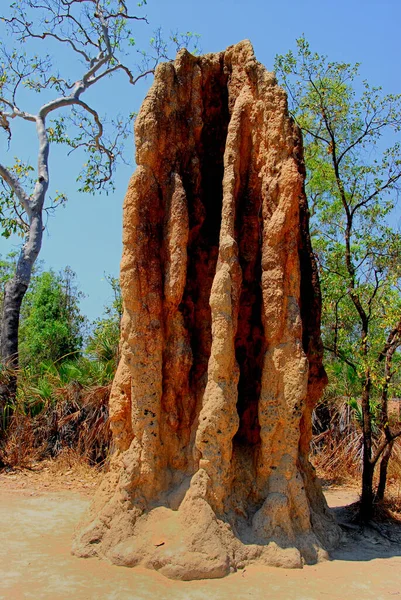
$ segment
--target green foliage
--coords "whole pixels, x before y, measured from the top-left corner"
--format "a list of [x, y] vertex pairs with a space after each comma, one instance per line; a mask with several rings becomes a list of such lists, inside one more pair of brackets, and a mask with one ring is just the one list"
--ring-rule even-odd
[[[125, 141], [132, 131], [132, 119], [115, 114], [111, 119], [98, 113], [95, 107], [81, 101], [80, 96], [93, 85], [111, 78], [119, 71], [133, 86], [142, 78], [152, 74], [160, 61], [171, 60], [180, 48], [191, 48], [194, 53], [199, 52], [199, 35], [192, 32], [174, 32], [165, 38], [160, 27], [153, 33], [147, 49], [135, 49], [135, 58], [132, 57], [132, 47], [136, 45], [133, 27], [146, 27], [148, 23], [144, 10], [147, 2], [139, 2], [137, 16], [128, 12], [133, 9], [119, 0], [97, 0], [95, 8], [92, 0], [72, 0], [68, 2], [53, 0], [38, 4], [32, 0], [22, 0], [11, 4], [9, 10], [3, 9], [0, 19], [0, 33], [4, 41], [0, 40], [0, 129], [6, 134], [9, 146], [12, 141], [12, 120], [21, 118], [34, 124], [36, 117], [29, 112], [30, 108], [21, 109], [21, 99], [26, 106], [30, 99], [29, 91], [44, 95], [43, 105], [49, 113], [46, 128], [47, 142], [64, 145], [68, 152], [82, 151], [83, 165], [77, 177], [78, 190], [90, 194], [114, 191], [114, 173], [118, 164], [124, 161]], [[4, 216], [0, 213], [0, 220], [6, 236], [19, 231], [20, 221], [13, 213], [16, 207], [15, 192], [8, 189], [9, 183], [4, 183], [4, 193], [0, 191], [0, 206], [3, 206]], [[68, 70], [61, 74], [53, 57], [41, 47], [42, 41], [57, 44], [71, 59], [76, 71], [71, 78]], [[54, 207], [67, 199], [63, 193], [57, 193], [50, 206]], [[20, 173], [13, 173], [14, 167], [9, 165], [7, 170], [19, 179]], [[28, 183], [24, 173], [19, 183]], [[18, 48], [9, 47], [17, 39]]]
[[115, 365], [89, 359], [83, 355], [73, 359], [69, 358], [60, 362], [43, 361], [33, 370], [29, 365], [21, 369], [19, 376], [19, 384], [17, 402], [19, 408], [25, 415], [34, 416], [39, 414], [50, 406], [54, 406], [62, 400], [65, 389], [69, 386], [74, 386], [79, 390], [90, 390], [99, 386], [106, 386], [110, 384], [114, 376], [115, 370]]
[[[118, 359], [119, 325], [122, 308], [121, 296], [118, 280], [112, 277], [107, 277], [114, 295], [113, 301], [105, 310], [104, 316], [96, 321], [85, 355], [82, 350], [86, 321], [79, 312], [79, 300], [82, 294], [77, 290], [74, 273], [67, 268], [59, 274], [49, 271], [42, 272], [39, 268], [33, 278], [31, 288], [24, 298], [21, 314], [20, 345], [21, 364], [18, 373], [18, 386], [17, 395], [9, 406], [13, 415], [5, 446], [2, 450], [4, 460], [13, 462], [8, 446], [12, 449], [23, 437], [24, 457], [57, 455], [64, 448], [72, 447], [89, 460], [97, 462], [106, 459], [110, 439], [107, 402]], [[12, 253], [0, 262], [0, 294], [4, 289], [4, 285], [14, 274], [16, 253]]]
[[[111, 305], [106, 308], [104, 317], [97, 320], [85, 354], [82, 353], [86, 321], [79, 312], [79, 300], [82, 295], [77, 289], [75, 282], [75, 274], [67, 268], [59, 274], [49, 271], [41, 272], [33, 277], [31, 288], [24, 298], [21, 314], [20, 341], [20, 369], [18, 375], [18, 391], [14, 410], [30, 418], [39, 418], [64, 402], [65, 396], [72, 396], [75, 389], [82, 403], [84, 397], [102, 386], [109, 386], [114, 376], [118, 360], [119, 326], [121, 311], [121, 296], [117, 279], [111, 277], [107, 278], [115, 295]], [[13, 275], [13, 256], [0, 263], [0, 281], [5, 281]]]
[[[401, 182], [400, 132], [401, 128], [401, 95], [386, 94], [359, 78], [359, 65], [331, 62], [325, 57], [311, 51], [307, 41], [301, 37], [297, 42], [297, 52], [276, 57], [276, 69], [279, 80], [288, 91], [290, 110], [303, 132], [307, 173], [307, 193], [311, 206], [311, 235], [320, 271], [323, 301], [322, 330], [325, 348], [330, 354], [326, 360], [333, 362], [339, 360], [357, 375], [355, 383], [359, 383], [359, 395], [367, 370], [374, 385], [374, 393], [379, 394], [383, 381], [383, 364], [377, 361], [390, 331], [401, 318], [400, 278], [401, 274], [401, 235], [390, 225]], [[330, 371], [336, 379], [335, 370]]]
[[[312, 240], [319, 266], [323, 298], [322, 331], [328, 369], [340, 396], [346, 382], [346, 391], [355, 416], [362, 428], [363, 468], [360, 516], [365, 522], [371, 518], [373, 509], [373, 476], [375, 467], [387, 445], [401, 434], [401, 429], [391, 430], [388, 418], [388, 396], [395, 392], [394, 375], [400, 364], [399, 349], [401, 345], [401, 234], [390, 225], [401, 184], [400, 132], [401, 128], [401, 95], [383, 94], [382, 89], [359, 80], [359, 65], [330, 62], [327, 57], [312, 53], [306, 39], [300, 38], [297, 42], [297, 57], [292, 52], [276, 58], [276, 69], [279, 78], [288, 91], [290, 111], [304, 134], [307, 177], [307, 194], [311, 201], [312, 225]], [[385, 476], [381, 472], [380, 495], [384, 492]], [[344, 374], [353, 371], [352, 384]]]
[[82, 342], [82, 327], [85, 323], [78, 309], [79, 294], [74, 283], [74, 275], [67, 268], [61, 275], [55, 275], [52, 271], [35, 276], [31, 291], [27, 294], [24, 301], [20, 348], [22, 365], [18, 375], [18, 390], [13, 413], [16, 426], [34, 431], [32, 454], [40, 447], [42, 456], [58, 454], [63, 448], [72, 447], [88, 459], [95, 462], [103, 461], [107, 455], [110, 438], [108, 423], [108, 397], [118, 361], [119, 326], [122, 307], [120, 289], [116, 278], [107, 277], [114, 294], [114, 301], [106, 308], [104, 317], [96, 321], [85, 355], [81, 354]]
[[81, 296], [74, 282], [75, 275], [67, 267], [59, 276], [51, 271], [42, 273], [34, 278], [31, 290], [26, 294], [23, 305], [20, 333], [20, 356], [21, 368], [19, 379], [18, 401], [26, 414], [35, 415], [40, 413], [47, 405], [59, 403], [61, 390], [70, 385], [89, 390], [93, 387], [109, 385], [113, 379], [119, 358], [119, 342], [122, 305], [120, 289], [118, 280], [110, 276], [105, 277], [111, 286], [114, 298], [110, 305], [106, 307], [104, 316], [95, 321], [84, 354], [82, 352], [84, 329], [87, 321], [80, 315], [78, 303]]
[[4, 287], [7, 281], [14, 276], [16, 265], [17, 252], [9, 252], [9, 254], [3, 259], [0, 254], [0, 303], [4, 292]]
[[110, 439], [110, 431], [108, 423], [108, 399], [110, 391], [110, 376], [102, 364], [91, 361], [84, 357], [73, 360], [68, 360], [57, 363], [46, 362], [41, 364], [38, 372], [31, 374], [28, 368], [19, 372], [19, 386], [11, 423], [4, 444], [0, 449], [3, 462], [12, 466], [20, 465], [25, 466], [35, 460], [58, 455], [61, 451], [72, 448], [76, 454], [89, 461], [96, 463], [102, 462], [107, 458]]
[[31, 287], [24, 299], [21, 314], [21, 322], [19, 335], [20, 363], [23, 368], [29, 367], [31, 373], [40, 369], [40, 364], [46, 361], [56, 362], [78, 354], [82, 348], [85, 319], [79, 311], [79, 299], [81, 295], [74, 282], [75, 274], [67, 267], [63, 272], [57, 275], [52, 271], [45, 272], [33, 278]]
[[120, 288], [118, 279], [108, 276], [106, 278], [112, 289], [114, 296], [113, 302], [105, 308], [105, 315], [94, 322], [93, 332], [89, 339], [86, 350], [89, 356], [104, 365], [109, 365], [109, 369], [113, 372], [117, 366], [119, 358], [120, 325], [122, 314], [122, 301]]

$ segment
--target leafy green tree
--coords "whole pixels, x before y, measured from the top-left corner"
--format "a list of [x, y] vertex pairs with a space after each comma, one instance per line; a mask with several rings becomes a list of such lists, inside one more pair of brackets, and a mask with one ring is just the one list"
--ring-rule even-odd
[[28, 368], [30, 373], [38, 372], [44, 362], [58, 363], [64, 359], [77, 357], [82, 349], [86, 320], [80, 312], [79, 303], [82, 293], [78, 291], [75, 282], [75, 275], [68, 267], [62, 272], [57, 274], [52, 271], [46, 271], [33, 278], [31, 287], [24, 299], [21, 313], [20, 340], [20, 364], [22, 368]]
[[[168, 58], [169, 45], [163, 41], [159, 29], [152, 39], [150, 53], [138, 52], [139, 61], [129, 60], [129, 54], [135, 44], [132, 27], [147, 23], [143, 10], [146, 1], [139, 2], [136, 7], [139, 14], [130, 13], [125, 0], [16, 0], [0, 10], [0, 21], [9, 37], [3, 36], [3, 40], [13, 39], [19, 46], [10, 49], [4, 41], [0, 41], [0, 126], [11, 149], [13, 142], [13, 128], [15, 123], [21, 120], [35, 127], [38, 143], [37, 168], [23, 162], [18, 152], [13, 164], [7, 165], [0, 161], [0, 179], [3, 185], [0, 191], [0, 220], [5, 237], [14, 232], [21, 232], [25, 239], [16, 267], [15, 275], [6, 283], [1, 332], [0, 357], [4, 365], [14, 368], [18, 365], [18, 329], [21, 304], [30, 282], [33, 266], [41, 248], [44, 225], [44, 212], [64, 202], [66, 197], [60, 192], [47, 204], [50, 179], [49, 157], [52, 144], [63, 144], [70, 152], [81, 149], [85, 157], [83, 168], [78, 177], [80, 191], [91, 193], [106, 192], [112, 188], [115, 168], [122, 156], [123, 142], [129, 130], [129, 120], [115, 116], [110, 122], [97, 111], [94, 98], [85, 102], [87, 92], [118, 73], [125, 76], [129, 84], [134, 85], [141, 79], [152, 73], [160, 60]], [[41, 43], [55, 44], [69, 55], [71, 64], [76, 70], [73, 77], [59, 72], [52, 55], [40, 50]], [[170, 40], [175, 50], [190, 43], [192, 36], [174, 34]], [[16, 384], [14, 380], [8, 391], [12, 396]], [[40, 107], [36, 109], [39, 94], [43, 97]]]
[[[58, 274], [51, 271], [42, 272], [42, 265], [36, 263], [30, 289], [24, 298], [21, 309], [20, 346], [20, 363], [19, 376], [22, 396], [26, 405], [36, 405], [39, 396], [43, 401], [46, 394], [52, 394], [54, 390], [55, 373], [67, 362], [76, 362], [80, 355], [86, 331], [86, 318], [81, 315], [79, 308], [79, 301], [82, 296], [75, 283], [75, 275], [68, 267]], [[3, 296], [5, 283], [15, 274], [15, 252], [0, 261], [0, 301]], [[4, 430], [11, 419], [17, 399], [11, 398], [2, 408], [0, 415]], [[11, 373], [2, 365], [0, 372], [0, 386], [7, 386]], [[40, 388], [43, 392], [37, 393]]]
[[[386, 449], [401, 432], [400, 428], [392, 428], [386, 419], [388, 390], [394, 369], [393, 365], [401, 339], [401, 311], [400, 280], [401, 236], [390, 224], [401, 183], [400, 133], [401, 119], [401, 95], [384, 95], [381, 89], [359, 80], [358, 65], [331, 62], [324, 56], [312, 52], [306, 40], [302, 37], [297, 42], [297, 52], [276, 57], [276, 73], [288, 92], [290, 110], [303, 132], [307, 173], [307, 192], [311, 206], [313, 243], [320, 267], [323, 301], [323, 338], [326, 351], [353, 371], [357, 378], [361, 402], [363, 438], [363, 460], [361, 518], [366, 521], [371, 517], [373, 504], [373, 476], [375, 467]], [[382, 398], [381, 415], [382, 438], [375, 448], [372, 427], [372, 400], [374, 396]]]

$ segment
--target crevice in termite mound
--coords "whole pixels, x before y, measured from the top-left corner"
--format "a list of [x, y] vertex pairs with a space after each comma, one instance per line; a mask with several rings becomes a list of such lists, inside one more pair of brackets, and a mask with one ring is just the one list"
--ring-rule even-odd
[[261, 197], [257, 189], [249, 186], [249, 180], [247, 177], [245, 184], [240, 191], [236, 211], [236, 238], [238, 242], [238, 257], [242, 275], [236, 336], [235, 337], [235, 356], [239, 369], [239, 376], [237, 390], [238, 394], [236, 407], [239, 420], [238, 429], [232, 440], [233, 448], [233, 460], [232, 505], [233, 515], [231, 521], [236, 527], [241, 539], [241, 524], [247, 528], [254, 514], [261, 506], [261, 499], [256, 488], [258, 455], [261, 441], [258, 411], [266, 344], [262, 320], [263, 304], [261, 285], [261, 242], [262, 238]]
[[235, 218], [234, 225], [234, 235], [237, 245], [238, 262], [241, 272], [238, 303], [238, 313], [234, 343], [235, 359], [239, 370], [237, 389], [236, 411], [238, 416], [238, 428], [232, 440], [232, 468], [233, 476], [231, 488], [230, 521], [242, 540], [241, 530], [250, 526], [254, 514], [260, 507], [263, 501], [257, 488], [257, 465], [261, 442], [259, 416], [259, 408], [266, 343], [263, 321], [263, 301], [261, 284], [262, 274], [262, 251], [263, 229], [262, 207], [263, 197], [260, 178], [253, 166], [258, 150], [249, 120], [249, 108], [246, 104], [237, 126], [237, 140], [239, 159], [236, 172], [237, 185], [234, 189]]
[[196, 403], [195, 422], [199, 414], [200, 406], [206, 383], [207, 368], [210, 355], [212, 338], [211, 325], [211, 314], [209, 300], [218, 257], [222, 202], [222, 185], [224, 170], [224, 154], [229, 118], [227, 88], [227, 76], [220, 61], [219, 68], [202, 72], [202, 131], [196, 149], [196, 159], [188, 164], [183, 176], [183, 181], [187, 196], [189, 217], [188, 262], [186, 284], [180, 308], [184, 317], [185, 325], [189, 335], [193, 358], [189, 384]]
[[[163, 248], [160, 255], [161, 273], [163, 278], [163, 357], [162, 358], [161, 439], [166, 475], [161, 490], [164, 493], [156, 503], [166, 503], [175, 507], [187, 485], [188, 477], [193, 474], [197, 467], [197, 458], [193, 448], [196, 425], [206, 384], [207, 366], [210, 357], [212, 334], [211, 334], [210, 291], [215, 273], [218, 254], [224, 169], [224, 149], [230, 115], [228, 113], [227, 74], [222, 59], [207, 69], [202, 69], [198, 81], [192, 83], [194, 90], [184, 91], [180, 88], [182, 70], [187, 78], [185, 58], [193, 62], [193, 57], [184, 57], [184, 64], [177, 68], [174, 75], [174, 88], [177, 88], [167, 101], [174, 106], [165, 122], [168, 140], [176, 141], [163, 152], [172, 154], [169, 165], [155, 170], [159, 188], [159, 201], [164, 206], [163, 229], [160, 231], [159, 244]], [[201, 102], [199, 131], [192, 130], [194, 108], [192, 96], [198, 94]], [[171, 494], [171, 487], [182, 491]], [[176, 282], [183, 278], [182, 285]]]
[[242, 272], [242, 281], [237, 330], [235, 341], [235, 353], [240, 372], [239, 376], [237, 410], [240, 422], [238, 430], [233, 441], [239, 445], [244, 445], [254, 447], [260, 445], [260, 426], [258, 416], [258, 404], [261, 388], [261, 382], [265, 349], [265, 340], [262, 319], [261, 262], [261, 222], [260, 218], [261, 200], [252, 196], [250, 190], [246, 189], [237, 210], [237, 221], [239, 260]]

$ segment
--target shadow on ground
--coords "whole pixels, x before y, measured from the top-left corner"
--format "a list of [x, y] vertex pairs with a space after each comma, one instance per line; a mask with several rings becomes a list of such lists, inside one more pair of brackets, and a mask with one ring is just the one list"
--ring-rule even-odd
[[380, 558], [401, 557], [401, 522], [393, 518], [389, 515], [387, 519], [383, 521], [373, 521], [366, 525], [361, 526], [357, 521], [358, 505], [357, 501], [347, 505], [331, 507], [331, 509], [344, 534], [342, 543], [336, 550], [331, 553], [332, 560], [356, 561], [369, 561]]

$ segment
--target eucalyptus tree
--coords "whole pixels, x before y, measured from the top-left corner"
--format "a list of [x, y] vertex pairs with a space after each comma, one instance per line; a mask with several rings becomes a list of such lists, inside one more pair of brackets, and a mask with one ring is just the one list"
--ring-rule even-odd
[[[401, 95], [383, 94], [381, 88], [371, 86], [359, 77], [359, 65], [331, 62], [324, 56], [312, 52], [306, 40], [301, 37], [297, 42], [297, 52], [276, 57], [276, 73], [288, 92], [290, 110], [303, 132], [307, 173], [307, 192], [311, 206], [313, 243], [320, 268], [323, 298], [323, 339], [326, 351], [352, 370], [358, 381], [361, 400], [363, 441], [363, 461], [361, 507], [361, 518], [366, 521], [371, 517], [374, 499], [373, 488], [374, 469], [384, 453], [388, 458], [392, 441], [401, 434], [401, 429], [390, 426], [387, 416], [387, 398], [401, 337], [401, 297], [400, 293], [401, 261], [401, 235], [392, 225], [397, 197], [401, 187]], [[372, 431], [372, 396], [380, 397], [382, 436], [376, 444]]]
[[[19, 155], [11, 165], [0, 159], [0, 176], [3, 186], [0, 195], [0, 218], [4, 236], [20, 231], [25, 239], [18, 259], [15, 276], [7, 282], [3, 306], [0, 353], [3, 366], [14, 369], [18, 364], [18, 328], [21, 303], [29, 284], [33, 266], [41, 248], [44, 225], [44, 211], [65, 202], [66, 197], [59, 193], [47, 204], [50, 178], [49, 157], [52, 144], [64, 144], [70, 152], [81, 148], [86, 160], [78, 176], [79, 192], [98, 193], [112, 189], [114, 171], [119, 161], [123, 160], [123, 142], [129, 130], [129, 119], [115, 116], [110, 122], [98, 112], [91, 96], [91, 100], [85, 100], [88, 91], [120, 73], [132, 85], [153, 72], [160, 60], [167, 59], [171, 44], [175, 50], [190, 43], [192, 34], [172, 35], [169, 42], [164, 42], [159, 29], [154, 35], [147, 53], [136, 50], [132, 28], [148, 24], [143, 12], [146, 0], [136, 5], [138, 14], [129, 13], [128, 2], [120, 0], [15, 0], [6, 8], [0, 8], [0, 19], [8, 34], [0, 44], [0, 123], [8, 148], [12, 149], [14, 125], [21, 120], [35, 127], [38, 147], [36, 168], [24, 162]], [[73, 73], [60, 73], [54, 58], [43, 49], [50, 44], [69, 59]], [[3, 397], [15, 391], [15, 378], [11, 378], [13, 384], [2, 388]], [[44, 99], [38, 110], [29, 107], [36, 105], [38, 93]], [[17, 41], [18, 48], [9, 48], [6, 40]]]

